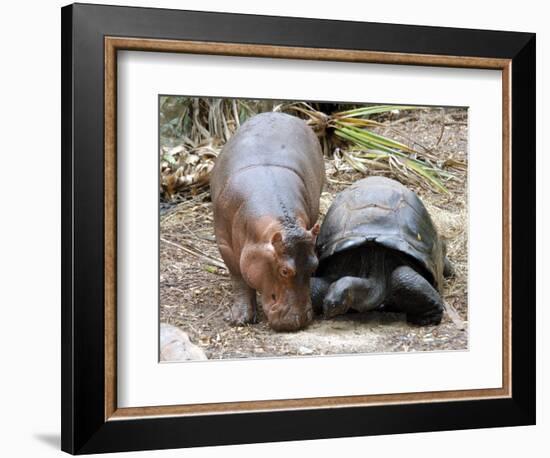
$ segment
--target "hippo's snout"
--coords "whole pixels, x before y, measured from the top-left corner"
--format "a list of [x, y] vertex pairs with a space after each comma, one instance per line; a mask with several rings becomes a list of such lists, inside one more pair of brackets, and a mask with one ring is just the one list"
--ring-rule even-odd
[[272, 306], [267, 314], [269, 324], [272, 329], [279, 332], [290, 332], [297, 331], [306, 327], [313, 321], [313, 312], [311, 302], [308, 302], [304, 308], [298, 309], [293, 306]]

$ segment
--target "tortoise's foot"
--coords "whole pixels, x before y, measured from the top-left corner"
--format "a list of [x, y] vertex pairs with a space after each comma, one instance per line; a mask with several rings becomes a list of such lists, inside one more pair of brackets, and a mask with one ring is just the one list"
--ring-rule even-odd
[[392, 297], [391, 300], [401, 311], [406, 313], [407, 321], [412, 324], [424, 326], [429, 325], [436, 325], [441, 322], [444, 306], [439, 292], [421, 275], [409, 266], [400, 266], [393, 271], [391, 278]]
[[436, 325], [440, 324], [442, 317], [442, 311], [436, 311], [420, 315], [416, 314], [406, 314], [407, 322], [416, 325], [421, 326], [425, 326]]

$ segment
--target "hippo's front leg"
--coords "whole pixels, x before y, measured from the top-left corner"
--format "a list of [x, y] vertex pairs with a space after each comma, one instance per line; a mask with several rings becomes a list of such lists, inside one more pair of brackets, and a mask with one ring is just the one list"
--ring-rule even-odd
[[236, 325], [242, 325], [248, 323], [255, 323], [257, 319], [256, 309], [257, 305], [256, 298], [256, 291], [246, 284], [246, 283], [240, 275], [231, 275], [233, 290], [233, 304], [231, 310], [231, 322]]

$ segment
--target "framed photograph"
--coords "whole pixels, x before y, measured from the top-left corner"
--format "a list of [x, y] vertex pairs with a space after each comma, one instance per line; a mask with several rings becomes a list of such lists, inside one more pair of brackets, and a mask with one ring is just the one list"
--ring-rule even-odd
[[535, 34], [525, 33], [76, 4], [62, 8], [62, 450], [78, 454], [535, 424]]

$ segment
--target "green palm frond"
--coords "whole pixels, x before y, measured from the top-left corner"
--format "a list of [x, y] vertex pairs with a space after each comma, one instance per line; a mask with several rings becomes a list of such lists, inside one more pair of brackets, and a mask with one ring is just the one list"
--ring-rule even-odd
[[[357, 171], [365, 174], [368, 170], [367, 165], [377, 167], [384, 166], [401, 175], [411, 173], [422, 183], [427, 185], [438, 192], [448, 193], [443, 180], [454, 178], [452, 174], [433, 164], [430, 160], [426, 151], [421, 151], [389, 137], [374, 132], [368, 128], [375, 127], [384, 127], [385, 124], [368, 118], [371, 116], [401, 110], [412, 110], [424, 108], [419, 106], [397, 105], [377, 105], [362, 107], [334, 113], [329, 116], [316, 111], [310, 106], [306, 104], [292, 104], [288, 108], [303, 114], [308, 118], [308, 122], [317, 131], [331, 129], [335, 136], [349, 144], [350, 148], [344, 155], [344, 159]], [[318, 125], [323, 122], [323, 126]]]

